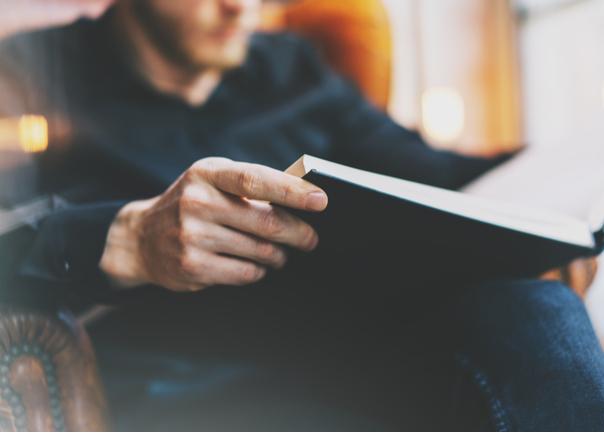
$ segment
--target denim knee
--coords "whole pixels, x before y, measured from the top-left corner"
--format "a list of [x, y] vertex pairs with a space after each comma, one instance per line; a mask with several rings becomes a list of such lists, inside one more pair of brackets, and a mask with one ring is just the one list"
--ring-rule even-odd
[[[582, 300], [568, 287], [558, 281], [528, 280], [502, 281], [478, 286], [468, 293], [463, 309], [468, 326], [478, 333], [489, 333], [490, 339], [497, 338], [499, 344], [507, 344], [512, 348], [522, 347], [529, 352], [539, 350], [534, 356], [563, 354], [565, 350], [574, 348], [580, 351], [597, 342], [593, 328]], [[599, 344], [594, 347], [599, 349]]]
[[514, 427], [523, 430], [588, 430], [604, 428], [604, 356], [582, 301], [567, 287], [559, 282], [534, 280], [498, 282], [476, 287], [467, 293], [459, 313], [463, 325], [464, 351], [473, 366], [481, 371], [491, 390], [490, 400], [496, 401]]

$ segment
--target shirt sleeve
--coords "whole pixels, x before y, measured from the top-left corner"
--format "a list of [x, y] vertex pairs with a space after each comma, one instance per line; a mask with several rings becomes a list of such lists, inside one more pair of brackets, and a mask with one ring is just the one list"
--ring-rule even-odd
[[54, 290], [67, 296], [94, 301], [109, 301], [113, 295], [107, 280], [99, 268], [99, 264], [104, 248], [109, 227], [118, 212], [125, 202], [106, 202], [72, 206], [55, 212], [45, 218], [36, 228], [31, 245], [27, 247], [25, 258], [17, 271], [17, 279], [19, 287], [13, 289], [28, 291], [45, 291]]
[[340, 83], [342, 90], [340, 115], [337, 122], [336, 154], [338, 160], [346, 164], [413, 181], [448, 189], [458, 189], [485, 172], [507, 159], [511, 155], [501, 155], [493, 158], [473, 157], [449, 151], [435, 149], [426, 143], [416, 131], [409, 130], [401, 126], [362, 97], [355, 88], [345, 83]]
[[313, 72], [325, 97], [324, 118], [328, 120], [333, 142], [332, 158], [344, 164], [363, 169], [448, 189], [458, 189], [481, 174], [507, 159], [511, 155], [503, 155], [493, 158], [486, 158], [467, 156], [453, 152], [435, 149], [426, 143], [416, 131], [409, 130], [396, 123], [393, 119], [370, 103], [354, 85], [329, 68], [308, 44], [302, 44], [303, 57], [306, 57], [305, 70]]

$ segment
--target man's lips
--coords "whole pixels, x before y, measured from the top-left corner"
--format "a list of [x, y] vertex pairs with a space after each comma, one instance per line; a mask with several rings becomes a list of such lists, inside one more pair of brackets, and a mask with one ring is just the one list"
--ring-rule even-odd
[[232, 27], [225, 27], [217, 29], [209, 33], [210, 37], [219, 40], [227, 40], [241, 37], [246, 36], [249, 32], [244, 29], [240, 27], [236, 27], [230, 26]]

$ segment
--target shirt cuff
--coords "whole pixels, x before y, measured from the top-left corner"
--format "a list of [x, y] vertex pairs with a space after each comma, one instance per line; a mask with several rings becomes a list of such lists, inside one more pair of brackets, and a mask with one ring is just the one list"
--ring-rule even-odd
[[40, 224], [31, 248], [19, 269], [19, 276], [40, 283], [52, 286], [60, 285], [62, 289], [73, 289], [83, 296], [93, 295], [94, 299], [109, 291], [109, 285], [99, 266], [109, 228], [118, 212], [127, 203], [123, 202], [110, 202], [75, 206], [58, 211], [47, 217]]

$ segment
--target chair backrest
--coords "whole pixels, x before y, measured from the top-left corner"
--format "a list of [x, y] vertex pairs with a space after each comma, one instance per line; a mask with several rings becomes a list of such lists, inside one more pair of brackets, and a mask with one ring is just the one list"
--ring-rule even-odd
[[354, 81], [370, 100], [377, 106], [385, 110], [389, 101], [392, 77], [392, 42], [390, 24], [386, 10], [381, 0], [298, 0], [284, 6], [273, 7], [265, 12], [264, 30], [280, 30], [287, 29], [300, 34], [313, 41], [334, 69]]

